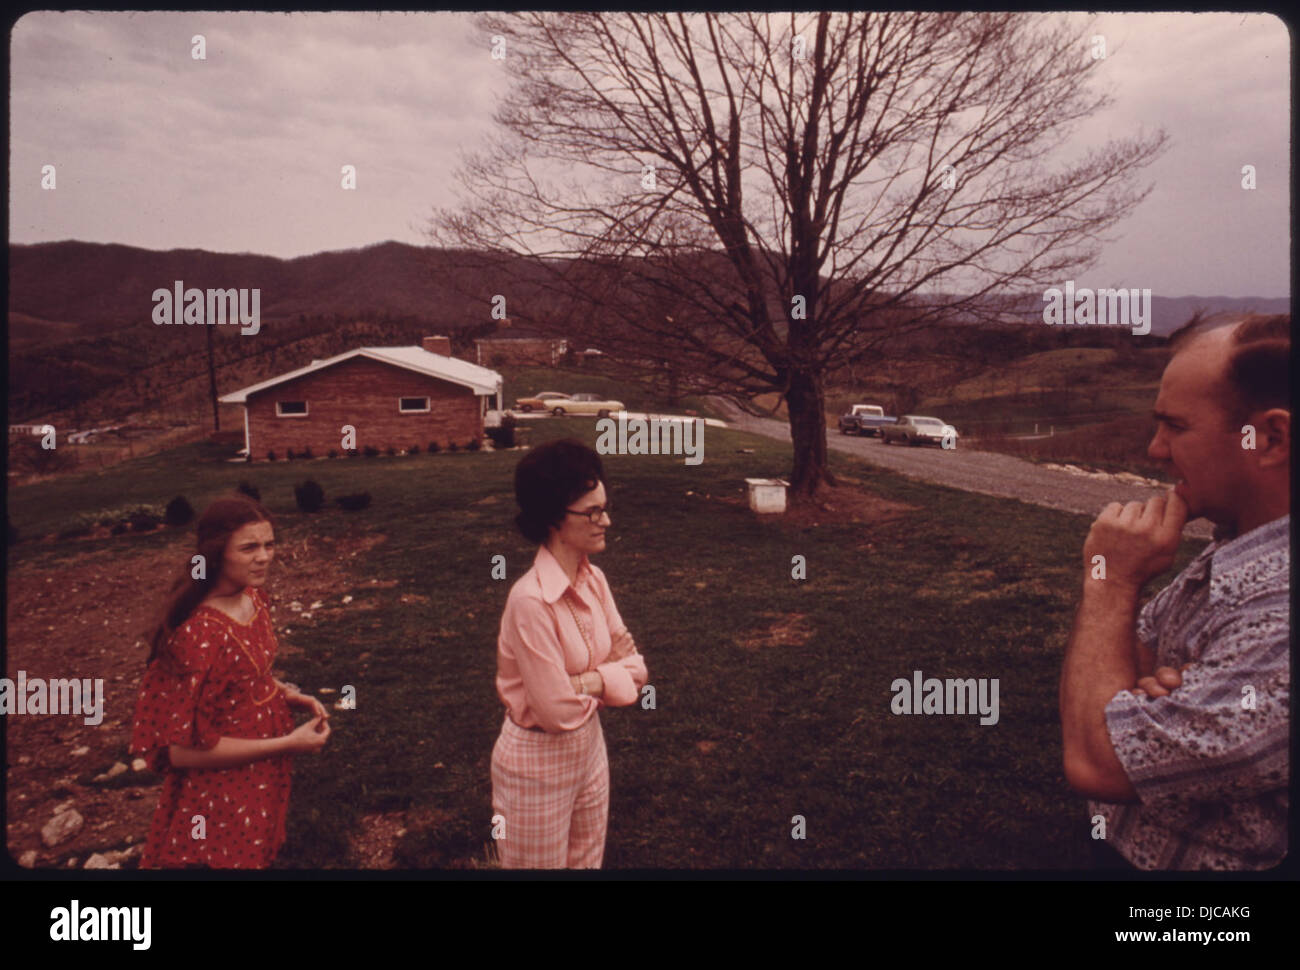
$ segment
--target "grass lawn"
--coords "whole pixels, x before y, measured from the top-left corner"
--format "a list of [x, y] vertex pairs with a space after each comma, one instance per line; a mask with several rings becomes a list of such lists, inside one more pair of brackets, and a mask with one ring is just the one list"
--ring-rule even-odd
[[[1084, 801], [1067, 790], [1061, 772], [1056, 680], [1077, 593], [1085, 517], [914, 482], [834, 452], [831, 466], [883, 500], [913, 507], [875, 524], [846, 522], [842, 508], [793, 519], [754, 516], [745, 506], [743, 478], [788, 473], [789, 444], [709, 428], [703, 465], [686, 467], [679, 456], [605, 456], [614, 523], [608, 550], [598, 558], [649, 668], [657, 705], [603, 711], [613, 787], [606, 868], [1063, 868], [1083, 865], [1088, 822]], [[356, 843], [384, 824], [393, 832], [393, 865], [418, 868], [485, 867], [490, 843], [490, 756], [503, 714], [493, 686], [497, 629], [510, 584], [530, 566], [533, 550], [513, 529], [512, 471], [520, 451], [227, 465], [210, 445], [191, 445], [84, 476], [10, 490], [8, 513], [25, 538], [56, 532], [86, 513], [186, 496], [197, 510], [244, 478], [254, 482], [277, 519], [280, 545], [300, 551], [276, 577], [284, 675], [309, 691], [353, 685], [358, 708], [333, 715], [335, 731], [323, 755], [296, 761], [289, 837], [277, 867], [329, 869], [357, 866]], [[890, 713], [891, 682], [918, 669], [931, 676], [999, 679], [1000, 721], [981, 727], [976, 716], [897, 716]], [[179, 542], [174, 532], [89, 540], [20, 543], [9, 550], [9, 569], [50, 571], [86, 550]], [[309, 550], [327, 547], [340, 581], [311, 619], [295, 618], [285, 606], [316, 571]], [[594, 422], [573, 417], [532, 422], [532, 443], [570, 433], [594, 444]], [[309, 476], [325, 487], [328, 508], [312, 516], [296, 511], [291, 485]], [[333, 495], [362, 489], [375, 497], [370, 509], [348, 514], [332, 504]], [[506, 556], [507, 580], [491, 579], [492, 556]], [[806, 557], [807, 580], [791, 579], [791, 558]], [[807, 839], [791, 838], [794, 815], [804, 816]], [[142, 577], [149, 595], [161, 596], [162, 578]], [[1175, 570], [1200, 548], [1187, 542]]]

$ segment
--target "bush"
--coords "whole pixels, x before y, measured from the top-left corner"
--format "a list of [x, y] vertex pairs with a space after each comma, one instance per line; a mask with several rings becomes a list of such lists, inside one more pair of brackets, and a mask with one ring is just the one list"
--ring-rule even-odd
[[61, 540], [63, 539], [76, 538], [90, 534], [92, 528], [84, 523], [80, 523], [64, 529], [57, 534], [57, 538]]
[[408, 455], [416, 455], [420, 453], [420, 448], [418, 444], [416, 444], [411, 446], [408, 450]]
[[387, 447], [386, 452], [389, 457], [395, 457], [397, 454], [397, 449], [391, 445]]
[[466, 448], [467, 451], [476, 452], [481, 449], [481, 440], [478, 438], [474, 438], [467, 443]]
[[499, 426], [486, 428], [485, 432], [492, 441], [495, 447], [499, 449], [512, 448], [516, 445], [515, 434], [517, 422], [512, 414], [507, 413]]
[[435, 441], [430, 441], [428, 448], [428, 454], [435, 454], [440, 451], [440, 447], [439, 442]]
[[380, 454], [379, 450], [373, 446], [365, 446], [364, 451], [365, 457], [370, 458], [376, 457]]
[[170, 526], [177, 527], [185, 525], [195, 517], [195, 511], [185, 497], [177, 495], [167, 506], [164, 515], [164, 521]]
[[274, 450], [269, 450], [267, 453], [267, 460], [272, 462], [276, 460], [276, 454]]
[[332, 459], [337, 457], [337, 453], [336, 450], [331, 448], [327, 451], [327, 456]]
[[337, 497], [336, 502], [340, 507], [348, 511], [358, 511], [367, 508], [371, 502], [371, 496], [369, 492], [362, 492]]
[[286, 460], [293, 461], [297, 457], [293, 449], [287, 449], [286, 454]]
[[256, 501], [261, 502], [260, 490], [257, 487], [246, 481], [241, 481], [237, 487], [237, 491], [246, 495]]
[[307, 480], [294, 487], [295, 498], [299, 509], [304, 512], [311, 513], [317, 512], [324, 503], [325, 495], [320, 485], [312, 480]]
[[355, 458], [359, 457], [359, 451], [354, 448], [347, 451], [347, 456], [350, 458]]
[[457, 443], [454, 440], [448, 443], [448, 451], [455, 452], [459, 450]]
[[312, 459], [315, 457], [313, 452], [311, 448], [307, 446], [300, 454], [301, 459]]
[[125, 522], [118, 522], [112, 527], [110, 531], [112, 535], [119, 535], [125, 533], [129, 527]]

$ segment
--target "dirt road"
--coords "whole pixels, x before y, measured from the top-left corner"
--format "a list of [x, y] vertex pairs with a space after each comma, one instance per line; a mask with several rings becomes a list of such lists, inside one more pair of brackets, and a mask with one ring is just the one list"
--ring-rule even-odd
[[[1157, 488], [1126, 482], [1115, 477], [1095, 478], [1058, 470], [999, 453], [978, 451], [961, 445], [952, 451], [933, 446], [915, 447], [885, 445], [881, 439], [845, 435], [832, 428], [828, 432], [828, 447], [863, 458], [871, 463], [911, 477], [972, 492], [1014, 499], [1066, 511], [1096, 516], [1107, 503], [1145, 500], [1159, 493]], [[719, 401], [732, 427], [781, 440], [790, 440], [789, 424], [783, 421], [748, 416], [727, 403]], [[1185, 536], [1210, 539], [1214, 527], [1206, 519], [1196, 519], [1186, 525]]]

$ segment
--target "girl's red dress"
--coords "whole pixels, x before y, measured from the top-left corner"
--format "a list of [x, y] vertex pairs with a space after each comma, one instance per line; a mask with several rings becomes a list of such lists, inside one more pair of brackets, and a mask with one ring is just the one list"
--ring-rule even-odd
[[249, 586], [255, 606], [255, 617], [245, 626], [214, 607], [202, 605], [174, 632], [167, 649], [149, 665], [142, 681], [130, 751], [144, 754], [151, 768], [166, 775], [141, 861], [141, 868], [176, 868], [194, 864], [218, 868], [263, 868], [269, 866], [283, 842], [290, 789], [291, 757], [287, 755], [262, 759], [239, 767], [218, 769], [175, 768], [169, 763], [168, 744], [211, 750], [220, 737], [259, 739], [287, 735], [295, 726], [283, 691], [270, 673], [277, 649], [266, 593]]

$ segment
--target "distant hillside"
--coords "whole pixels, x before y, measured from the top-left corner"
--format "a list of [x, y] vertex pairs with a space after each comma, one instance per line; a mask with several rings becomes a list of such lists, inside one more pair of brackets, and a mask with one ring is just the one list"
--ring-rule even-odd
[[[154, 326], [152, 291], [181, 279], [187, 287], [260, 289], [262, 331], [254, 338], [241, 336], [234, 327], [215, 328], [218, 387], [223, 392], [324, 356], [367, 343], [410, 344], [431, 333], [449, 334], [458, 352], [468, 353], [474, 337], [492, 332], [491, 297], [503, 293], [511, 306], [544, 316], [554, 305], [537, 268], [522, 260], [491, 266], [472, 254], [389, 242], [355, 250], [322, 253], [288, 260], [253, 254], [225, 254], [192, 249], [161, 252], [120, 245], [68, 241], [9, 247], [9, 401], [11, 422], [58, 419], [78, 424], [122, 417], [137, 410], [170, 411], [191, 421], [201, 414], [206, 382], [206, 328]], [[1153, 335], [1169, 334], [1197, 309], [1289, 311], [1289, 300], [1179, 297], [1153, 299]], [[1042, 308], [1027, 300], [1029, 324]], [[1046, 349], [1036, 339], [1032, 350]]]

